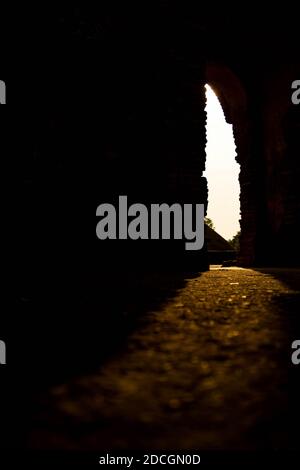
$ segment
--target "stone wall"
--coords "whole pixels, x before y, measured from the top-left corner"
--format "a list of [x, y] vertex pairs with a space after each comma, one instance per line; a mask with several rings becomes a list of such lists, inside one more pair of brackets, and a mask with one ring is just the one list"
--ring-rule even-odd
[[299, 78], [296, 49], [296, 29], [290, 28], [290, 36], [278, 38], [276, 25], [234, 23], [221, 16], [205, 16], [196, 11], [171, 8], [168, 2], [162, 2], [158, 10], [148, 15], [95, 8], [63, 10], [52, 16], [44, 32], [39, 28], [39, 40], [44, 46], [44, 56], [37, 61], [37, 50], [24, 43], [19, 52], [20, 64], [23, 49], [29, 51], [26, 61], [29, 72], [23, 82], [31, 96], [31, 112], [21, 114], [22, 128], [20, 142], [16, 143], [16, 152], [19, 156], [20, 182], [18, 190], [22, 204], [22, 222], [26, 227], [20, 251], [24, 267], [29, 261], [44, 271], [55, 264], [67, 272], [101, 265], [110, 268], [134, 262], [145, 267], [154, 260], [154, 265], [194, 267], [199, 270], [207, 269], [205, 250], [190, 259], [179, 242], [171, 244], [127, 245], [115, 242], [104, 252], [95, 238], [95, 209], [100, 202], [114, 202], [118, 195], [127, 194], [132, 202], [194, 202], [207, 204], [207, 187], [203, 172], [205, 165], [205, 104], [204, 85], [207, 81], [212, 84], [220, 99], [227, 121], [233, 124], [238, 160], [241, 167], [241, 244], [240, 263], [244, 265], [266, 264], [294, 264], [300, 261], [297, 243], [299, 220], [299, 107], [292, 106], [289, 99], [290, 81]]

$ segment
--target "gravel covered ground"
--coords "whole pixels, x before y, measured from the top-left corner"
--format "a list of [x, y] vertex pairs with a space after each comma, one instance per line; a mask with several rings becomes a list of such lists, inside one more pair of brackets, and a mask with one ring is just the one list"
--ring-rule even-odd
[[29, 448], [52, 449], [89, 449], [93, 450], [132, 449], [243, 449], [296, 448], [299, 431], [299, 405], [296, 398], [299, 391], [300, 366], [291, 366], [291, 341], [299, 337], [300, 309], [299, 270], [256, 270], [233, 268], [222, 268], [215, 266], [210, 271], [188, 279], [175, 295], [141, 317], [123, 349], [90, 372], [78, 375], [44, 390], [36, 399], [30, 418], [31, 433], [27, 436]]

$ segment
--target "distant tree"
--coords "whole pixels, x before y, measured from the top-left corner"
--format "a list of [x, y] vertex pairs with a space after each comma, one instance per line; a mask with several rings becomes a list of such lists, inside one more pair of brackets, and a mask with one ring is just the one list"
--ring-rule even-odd
[[228, 243], [232, 246], [234, 250], [238, 252], [240, 248], [240, 236], [241, 232], [240, 230], [235, 234], [232, 239], [228, 240]]
[[209, 227], [214, 230], [215, 230], [215, 228], [213, 222], [210, 218], [206, 217], [204, 219], [204, 223]]

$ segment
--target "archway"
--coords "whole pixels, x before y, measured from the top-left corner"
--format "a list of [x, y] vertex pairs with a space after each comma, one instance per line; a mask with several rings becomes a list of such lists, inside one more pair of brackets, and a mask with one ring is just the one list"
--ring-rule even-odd
[[240, 195], [239, 177], [240, 167], [236, 160], [236, 147], [233, 134], [232, 125], [227, 123], [219, 100], [210, 86], [206, 84], [206, 107], [205, 109], [207, 117], [206, 122], [206, 167], [204, 175], [207, 179], [208, 187], [208, 203], [207, 218], [211, 220], [211, 224], [218, 234], [225, 238], [225, 240], [232, 240], [240, 230], [240, 210], [239, 193]]
[[240, 166], [239, 182], [240, 184], [240, 212], [241, 216], [240, 220], [241, 230], [240, 244], [239, 263], [243, 265], [251, 265], [255, 264], [256, 252], [255, 254], [256, 234], [256, 210], [255, 183], [251, 169], [250, 134], [250, 129], [247, 93], [239, 78], [226, 66], [214, 63], [210, 63], [206, 65], [206, 82], [212, 89], [216, 95], [222, 107], [225, 117], [227, 123], [233, 125], [233, 133], [236, 146], [236, 159]]

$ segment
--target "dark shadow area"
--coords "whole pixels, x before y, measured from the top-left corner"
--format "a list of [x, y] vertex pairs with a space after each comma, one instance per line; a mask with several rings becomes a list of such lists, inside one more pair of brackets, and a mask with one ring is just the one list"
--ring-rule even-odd
[[289, 447], [295, 450], [299, 448], [299, 433], [300, 411], [299, 397], [300, 395], [300, 366], [292, 364], [291, 358], [293, 350], [291, 347], [293, 341], [300, 339], [300, 268], [258, 268], [255, 270], [273, 277], [294, 291], [289, 294], [275, 296], [273, 301], [282, 318], [283, 325], [286, 330], [286, 353], [283, 359], [284, 367], [288, 366], [288, 382], [287, 386], [288, 392], [288, 410], [284, 418], [283, 426], [287, 426], [289, 433]]
[[5, 386], [6, 396], [10, 404], [7, 410], [6, 442], [9, 446], [24, 445], [24, 437], [30, 421], [30, 408], [41, 391], [57, 383], [64, 383], [72, 377], [89, 373], [100, 368], [104, 361], [124, 348], [128, 336], [138, 325], [141, 319], [145, 320], [147, 312], [160, 307], [176, 294], [177, 290], [184, 287], [185, 279], [199, 276], [199, 272], [170, 271], [166, 270], [133, 271], [117, 269], [116, 270], [82, 275], [70, 284], [70, 280], [59, 284], [56, 278], [50, 286], [39, 284], [37, 289], [14, 299], [15, 308], [10, 316], [6, 318], [4, 329], [9, 347], [8, 361], [12, 366], [6, 376]]
[[269, 268], [265, 268], [261, 267], [263, 268], [255, 268], [255, 270], [272, 276], [281, 282], [287, 285], [291, 289], [300, 291], [300, 268], [275, 268], [271, 267]]
[[[65, 379], [70, 375], [86, 372], [100, 365], [102, 360], [120, 348], [125, 342], [127, 335], [147, 312], [160, 307], [176, 294], [177, 290], [184, 287], [186, 278], [196, 276], [199, 272], [133, 272], [117, 269], [113, 272], [108, 272], [85, 278], [82, 283], [74, 286], [73, 290], [68, 286], [64, 286], [65, 291], [55, 296], [50, 290], [33, 298], [20, 298], [16, 300], [15, 322], [10, 322], [9, 327], [16, 351], [23, 351], [26, 356], [27, 372], [38, 373], [38, 386]], [[19, 331], [14, 328], [17, 322]], [[10, 357], [11, 363], [15, 357]]]

